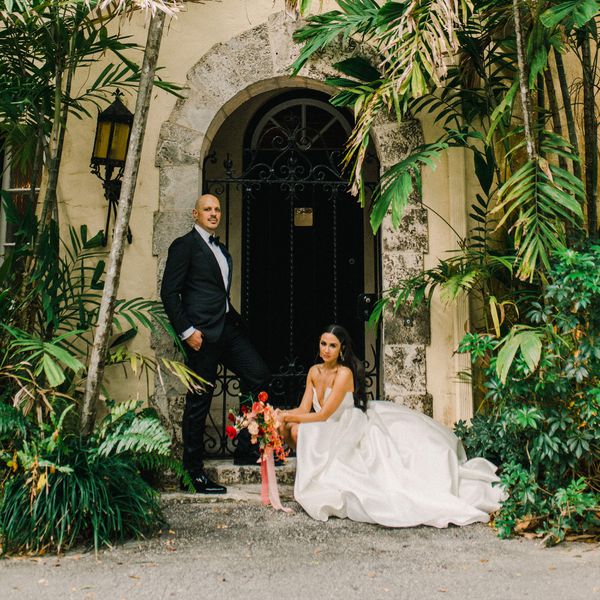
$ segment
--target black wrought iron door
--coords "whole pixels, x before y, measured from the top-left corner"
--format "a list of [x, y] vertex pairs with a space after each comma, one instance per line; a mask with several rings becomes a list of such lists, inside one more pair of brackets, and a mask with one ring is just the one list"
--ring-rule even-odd
[[281, 404], [294, 404], [301, 395], [307, 370], [315, 361], [318, 337], [328, 323], [340, 323], [349, 329], [359, 354], [364, 360], [364, 321], [359, 320], [356, 309], [356, 297], [364, 291], [364, 259], [363, 210], [346, 191], [348, 185], [339, 168], [341, 152], [350, 127], [339, 113], [323, 102], [305, 99], [281, 103], [265, 114], [249, 137], [250, 143], [245, 153], [244, 177], [253, 181], [243, 187], [243, 313], [254, 342], [274, 373], [273, 394]]
[[[371, 383], [378, 387], [378, 365], [377, 348], [369, 348], [371, 356], [365, 356], [364, 318], [357, 309], [357, 299], [365, 290], [363, 210], [348, 192], [348, 179], [340, 168], [344, 145], [351, 128], [345, 116], [325, 101], [314, 98], [294, 98], [274, 103], [255, 118], [246, 134], [242, 169], [228, 158], [225, 162], [225, 177], [205, 179], [205, 190], [221, 196], [227, 216], [232, 188], [242, 192], [242, 312], [251, 338], [272, 371], [271, 402], [281, 406], [296, 405], [302, 394], [308, 369], [315, 362], [319, 335], [329, 323], [338, 323], [347, 328], [353, 338], [358, 356], [366, 361]], [[236, 382], [228, 373], [222, 373], [222, 382], [217, 386], [226, 396], [229, 385]], [[374, 270], [377, 281], [379, 255], [375, 248]]]

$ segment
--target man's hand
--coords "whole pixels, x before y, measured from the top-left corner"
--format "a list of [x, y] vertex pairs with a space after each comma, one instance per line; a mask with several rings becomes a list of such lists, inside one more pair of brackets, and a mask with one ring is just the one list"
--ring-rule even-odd
[[200, 350], [203, 342], [203, 335], [199, 330], [195, 330], [185, 341], [192, 349], [196, 351]]

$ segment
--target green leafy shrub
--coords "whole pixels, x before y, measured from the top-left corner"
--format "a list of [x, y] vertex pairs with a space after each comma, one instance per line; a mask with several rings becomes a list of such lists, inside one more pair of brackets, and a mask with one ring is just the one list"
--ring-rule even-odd
[[[66, 241], [59, 237], [57, 224], [53, 222], [38, 232], [38, 222], [28, 206], [24, 217], [18, 213], [9, 198], [4, 196], [4, 208], [7, 218], [16, 229], [15, 247], [0, 265], [0, 400], [15, 399], [19, 393], [30, 400], [28, 409], [46, 412], [57, 402], [61, 404], [65, 397], [73, 397], [78, 394], [87, 373], [87, 362], [93, 342], [104, 285], [106, 249], [102, 245], [102, 231], [91, 237], [85, 224], [77, 230], [71, 227]], [[160, 302], [143, 298], [117, 299], [112, 323], [113, 333], [106, 358], [107, 369], [119, 366], [130, 372], [164, 371], [174, 375], [190, 388], [199, 384], [199, 380], [183, 363], [166, 359], [156, 359], [128, 350], [128, 344], [142, 327], [152, 333], [163, 329], [181, 349], [180, 341], [170, 325]], [[23, 391], [32, 385], [36, 390], [35, 398]], [[38, 242], [42, 250], [38, 256], [35, 252]]]
[[[104, 280], [106, 251], [101, 245], [101, 233], [90, 237], [86, 227], [69, 230], [68, 240], [60, 240], [55, 222], [40, 231], [31, 209], [19, 216], [8, 198], [4, 198], [7, 218], [16, 226], [16, 245], [0, 266], [0, 552], [63, 550], [77, 543], [92, 543], [96, 547], [154, 531], [162, 521], [157, 494], [140, 473], [165, 468], [189, 481], [180, 464], [170, 457], [170, 438], [155, 414], [140, 410], [137, 404], [107, 401], [109, 412], [90, 437], [80, 436], [78, 407], [87, 372], [88, 357], [98, 319]], [[118, 301], [113, 322], [114, 335], [105, 360], [108, 370], [118, 364], [136, 374], [163, 369], [173, 374], [188, 387], [198, 386], [198, 378], [179, 361], [157, 360], [129, 350], [127, 345], [142, 326], [153, 332], [162, 327], [179, 343], [158, 302], [140, 298]]]
[[100, 546], [154, 533], [164, 522], [157, 493], [142, 477], [141, 470], [168, 467], [183, 476], [181, 465], [170, 457], [170, 437], [156, 416], [149, 410], [139, 411], [136, 403], [126, 402], [114, 406], [88, 439], [69, 431], [67, 424], [71, 408], [66, 409], [58, 419], [53, 415], [50, 423], [38, 425], [24, 419], [21, 412], [6, 405], [0, 405], [0, 436], [3, 488], [0, 498], [0, 546], [5, 553], [34, 552], [49, 550], [63, 551], [78, 543], [92, 543], [96, 551]]
[[468, 453], [486, 457], [502, 466], [502, 481], [510, 494], [496, 520], [500, 536], [506, 537], [516, 532], [534, 530], [545, 537], [548, 543], [558, 543], [568, 534], [600, 534], [600, 246], [592, 245], [580, 251], [566, 249], [557, 253], [542, 300], [532, 304], [527, 316], [529, 324], [516, 327], [500, 341], [488, 335], [469, 334], [463, 339], [460, 349], [472, 353], [472, 359], [484, 364], [485, 400], [480, 413], [473, 418], [471, 426], [459, 422], [455, 431], [462, 438]]

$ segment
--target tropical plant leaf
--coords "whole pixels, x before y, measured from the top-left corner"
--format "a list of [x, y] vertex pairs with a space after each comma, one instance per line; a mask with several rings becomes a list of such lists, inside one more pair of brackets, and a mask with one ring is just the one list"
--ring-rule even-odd
[[550, 28], [562, 24], [569, 30], [575, 27], [580, 28], [584, 26], [600, 12], [600, 3], [596, 0], [562, 0], [547, 9], [541, 14], [540, 19], [541, 23], [546, 27]]
[[[541, 268], [548, 269], [550, 252], [564, 244], [565, 222], [575, 227], [580, 226], [583, 218], [582, 203], [584, 199], [583, 187], [580, 182], [573, 186], [573, 176], [563, 169], [540, 158], [536, 161], [528, 161], [510, 177], [498, 191], [498, 204], [490, 213], [503, 213], [496, 227], [496, 231], [506, 223], [512, 223], [510, 228], [513, 233], [519, 261], [517, 274], [520, 278], [532, 280], [536, 271]], [[555, 137], [546, 139], [546, 148], [557, 148]], [[563, 142], [562, 146], [569, 146]]]
[[344, 74], [364, 82], [369, 83], [380, 78], [381, 76], [379, 71], [365, 58], [359, 56], [355, 56], [336, 63], [333, 66], [338, 70]]
[[370, 219], [373, 232], [377, 233], [387, 212], [391, 207], [393, 227], [398, 227], [416, 182], [418, 194], [421, 190], [421, 176], [420, 171], [421, 167], [427, 167], [434, 168], [443, 150], [447, 149], [448, 145], [446, 142], [437, 142], [431, 144], [419, 146], [406, 158], [390, 168], [382, 175], [380, 182], [373, 193], [373, 205]]
[[520, 350], [522, 356], [529, 370], [533, 372], [538, 365], [540, 360], [542, 347], [541, 332], [535, 329], [523, 326], [516, 326], [511, 331], [501, 342], [501, 348], [498, 354], [496, 364], [496, 370], [501, 382], [505, 383], [507, 379], [509, 372], [513, 365], [516, 354]]

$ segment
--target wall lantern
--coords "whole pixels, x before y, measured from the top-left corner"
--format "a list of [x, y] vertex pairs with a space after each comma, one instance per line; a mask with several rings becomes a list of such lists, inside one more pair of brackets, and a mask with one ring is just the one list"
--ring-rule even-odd
[[[107, 244], [109, 227], [112, 213], [116, 219], [117, 209], [121, 188], [121, 181], [127, 153], [133, 119], [133, 115], [121, 101], [122, 93], [117, 89], [114, 94], [115, 99], [111, 105], [98, 114], [97, 125], [90, 167], [92, 171], [103, 183], [104, 195], [108, 203], [107, 216], [103, 239], [103, 246]], [[128, 226], [127, 238], [128, 242], [132, 243], [132, 233]], [[104, 175], [100, 168], [104, 166]]]

